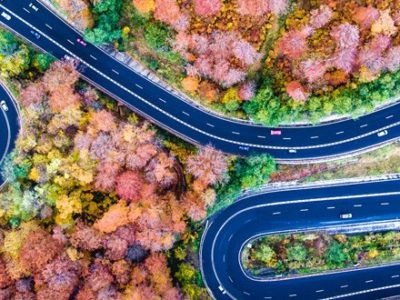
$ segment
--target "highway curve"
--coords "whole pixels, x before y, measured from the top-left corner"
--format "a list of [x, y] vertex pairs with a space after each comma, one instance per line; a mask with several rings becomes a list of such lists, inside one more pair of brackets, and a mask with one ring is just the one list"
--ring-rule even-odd
[[[4, 85], [0, 81], [0, 102], [4, 100], [9, 111], [5, 111], [0, 105], [0, 168], [6, 156], [6, 155], [10, 153], [14, 148], [20, 126], [20, 121], [18, 113], [19, 111], [16, 103], [11, 94]], [[4, 183], [4, 181], [2, 177], [0, 173], [0, 189]]]
[[[396, 264], [366, 269], [293, 279], [257, 281], [247, 277], [240, 267], [239, 258], [242, 246], [255, 236], [298, 230], [321, 229], [328, 227], [367, 223], [368, 226], [384, 221], [398, 221], [400, 210], [400, 179], [376, 181], [338, 185], [314, 186], [276, 191], [265, 191], [245, 196], [209, 220], [203, 236], [200, 255], [203, 277], [215, 299], [263, 299], [290, 300], [335, 299], [375, 299], [400, 293], [400, 265]], [[340, 220], [339, 213], [351, 212], [354, 218], [349, 221]]]
[[[225, 152], [246, 155], [250, 153], [268, 152], [280, 161], [293, 162], [304, 160], [319, 160], [336, 158], [365, 150], [398, 139], [400, 135], [400, 104], [393, 105], [364, 116], [356, 120], [350, 119], [314, 126], [283, 127], [281, 136], [271, 136], [271, 129], [250, 123], [230, 120], [206, 111], [202, 107], [186, 102], [128, 68], [125, 65], [89, 43], [85, 46], [77, 42], [81, 35], [38, 2], [33, 0], [3, 0], [0, 4], [0, 12], [6, 12], [11, 18], [0, 17], [0, 22], [32, 43], [60, 59], [67, 55], [81, 61], [79, 71], [89, 81], [108, 94], [157, 124], [186, 140], [198, 144], [210, 144]], [[388, 134], [380, 137], [376, 134], [386, 129]], [[30, 2], [39, 7], [37, 11], [29, 6]], [[35, 32], [40, 33], [40, 38], [35, 37]]]

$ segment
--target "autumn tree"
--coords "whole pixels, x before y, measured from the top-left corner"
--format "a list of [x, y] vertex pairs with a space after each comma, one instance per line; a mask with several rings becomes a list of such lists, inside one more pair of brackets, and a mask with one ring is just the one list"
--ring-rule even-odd
[[206, 146], [200, 150], [198, 154], [189, 158], [187, 162], [187, 167], [189, 172], [196, 177], [200, 179], [207, 184], [215, 184], [221, 182], [226, 174], [227, 170], [227, 165], [226, 158], [221, 152], [214, 149], [210, 146]]

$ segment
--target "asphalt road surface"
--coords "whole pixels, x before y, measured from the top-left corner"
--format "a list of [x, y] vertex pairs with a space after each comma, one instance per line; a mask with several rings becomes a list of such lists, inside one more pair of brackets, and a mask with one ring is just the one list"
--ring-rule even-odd
[[[263, 192], [243, 197], [208, 221], [201, 247], [201, 262], [204, 278], [215, 299], [263, 299], [290, 300], [335, 299], [376, 299], [386, 296], [400, 294], [400, 265], [397, 264], [330, 274], [292, 279], [261, 281], [248, 277], [242, 269], [239, 257], [242, 249], [252, 237], [268, 234], [308, 230], [318, 230], [346, 225], [362, 224], [372, 226], [384, 221], [398, 221], [400, 210], [400, 179], [386, 181], [357, 183], [335, 186], [306, 187], [272, 192]], [[339, 219], [340, 213], [352, 213], [353, 218], [349, 220]]]
[[[210, 144], [225, 152], [245, 155], [252, 153], [268, 152], [280, 161], [293, 162], [306, 159], [328, 159], [351, 154], [400, 138], [400, 103], [354, 120], [350, 119], [315, 126], [281, 127], [281, 135], [271, 135], [271, 128], [223, 118], [191, 103], [186, 102], [128, 68], [122, 63], [111, 57], [100, 49], [88, 43], [84, 45], [77, 40], [83, 38], [80, 34], [43, 6], [38, 1], [18, 0], [3, 0], [0, 4], [0, 12], [9, 15], [0, 17], [1, 23], [32, 43], [60, 59], [67, 55], [80, 61], [79, 71], [92, 83], [113, 97], [162, 127], [190, 142], [200, 144]], [[377, 135], [386, 130], [387, 134]], [[31, 7], [32, 2], [36, 8]]]
[[[18, 109], [16, 103], [13, 99], [11, 94], [0, 81], [0, 167], [1, 167], [7, 154], [9, 154], [14, 148], [15, 142], [17, 138], [20, 126], [18, 113]], [[0, 172], [0, 188], [4, 182]], [[3, 100], [6, 108], [1, 104]]]

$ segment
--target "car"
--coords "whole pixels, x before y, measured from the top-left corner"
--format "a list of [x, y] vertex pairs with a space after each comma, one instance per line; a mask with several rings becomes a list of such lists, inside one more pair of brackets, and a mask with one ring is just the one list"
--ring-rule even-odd
[[384, 130], [377, 133], [378, 138], [379, 137], [382, 137], [387, 135], [388, 133], [388, 131], [386, 130]]
[[352, 213], [343, 213], [339, 215], [340, 219], [351, 219], [352, 217]]
[[79, 38], [77, 38], [77, 42], [84, 46], [87, 46], [87, 44], [83, 39]]
[[250, 148], [247, 146], [239, 146], [239, 148], [240, 150], [249, 151]]
[[288, 152], [291, 153], [297, 153], [297, 150], [295, 149], [289, 149]]
[[217, 287], [219, 288], [219, 290], [223, 293], [221, 294], [226, 294], [226, 292], [222, 287], [222, 286]]
[[0, 105], [1, 109], [5, 111], [6, 112], [9, 110], [7, 105], [5, 101], [3, 100], [4, 101], [0, 101]]
[[11, 21], [11, 16], [5, 12], [2, 12], [1, 15], [2, 17], [9, 21], [10, 19]]
[[36, 6], [32, 3], [30, 3], [29, 6], [31, 8], [35, 11], [37, 12], [39, 10], [37, 6]]
[[281, 130], [271, 130], [271, 132], [270, 132], [272, 136], [276, 136], [274, 135], [280, 136], [282, 134]]
[[33, 30], [30, 31], [30, 32], [36, 39], [40, 39], [41, 35], [40, 37], [40, 34]]

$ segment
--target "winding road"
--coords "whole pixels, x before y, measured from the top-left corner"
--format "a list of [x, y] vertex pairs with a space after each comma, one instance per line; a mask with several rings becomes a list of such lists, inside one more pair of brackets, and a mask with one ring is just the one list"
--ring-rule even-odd
[[[7, 154], [9, 154], [14, 148], [15, 144], [18, 134], [20, 126], [19, 110], [15, 101], [10, 91], [8, 91], [4, 84], [0, 82], [0, 167], [2, 164]], [[4, 181], [2, 177], [0, 173], [0, 189], [4, 183]], [[3, 108], [2, 101], [4, 101], [4, 106]]]
[[[350, 225], [353, 227], [357, 224], [370, 228], [384, 221], [393, 223], [400, 220], [400, 178], [392, 180], [363, 182], [349, 184], [318, 186], [308, 186], [282, 190], [265, 190], [258, 193], [244, 196], [208, 221], [203, 237], [200, 254], [203, 276], [210, 291], [216, 299], [262, 299], [291, 300], [332, 299], [350, 298], [355, 299], [377, 299], [381, 297], [400, 294], [400, 264], [316, 276], [288, 279], [259, 281], [247, 276], [241, 267], [240, 256], [242, 248], [250, 240], [257, 236], [268, 234], [328, 228]], [[353, 219], [346, 221], [339, 218], [340, 213], [353, 213]]]
[[[355, 120], [349, 119], [313, 126], [280, 127], [282, 134], [271, 136], [271, 129], [250, 123], [226, 119], [192, 103], [185, 101], [129, 68], [94, 45], [79, 42], [82, 35], [36, 0], [0, 0], [0, 24], [17, 34], [37, 47], [59, 59], [69, 57], [78, 60], [80, 65], [78, 69], [82, 77], [103, 91], [161, 127], [192, 143], [204, 145], [211, 144], [216, 148], [225, 152], [244, 155], [255, 153], [268, 152], [281, 161], [287, 163], [333, 159], [368, 150], [400, 138], [400, 104], [394, 104]], [[260, 234], [358, 224], [370, 225], [385, 221], [397, 220], [400, 212], [400, 179], [327, 186], [313, 186], [275, 191], [265, 191], [245, 196], [209, 220], [203, 237], [200, 256], [203, 275], [210, 291], [216, 299], [338, 299], [342, 298], [363, 299], [374, 299], [400, 292], [400, 265], [390, 265], [367, 269], [293, 279], [269, 281], [258, 281], [250, 278], [242, 271], [239, 259], [241, 248], [247, 240]], [[7, 140], [14, 140], [18, 125], [15, 112], [9, 111], [0, 132], [7, 135]], [[345, 222], [338, 217], [341, 212], [351, 212], [355, 218]], [[6, 152], [2, 137], [0, 153]], [[15, 122], [8, 127], [9, 119]], [[11, 132], [2, 128], [13, 128]]]

